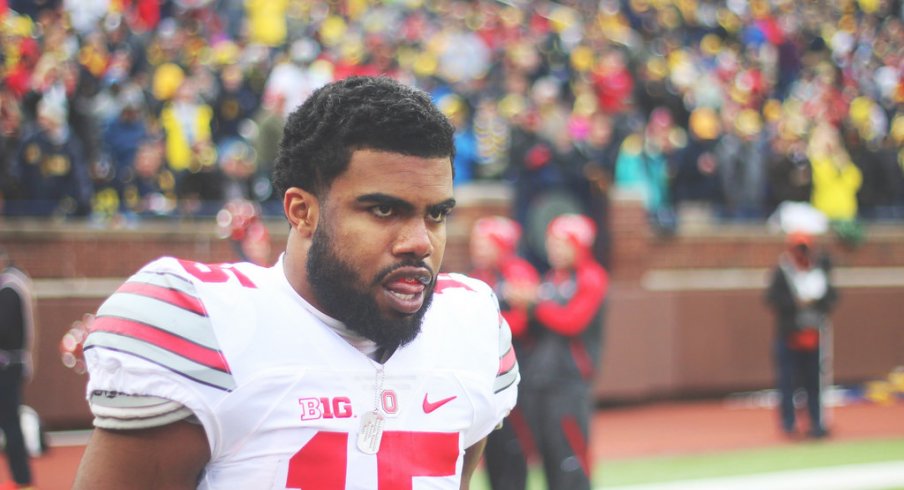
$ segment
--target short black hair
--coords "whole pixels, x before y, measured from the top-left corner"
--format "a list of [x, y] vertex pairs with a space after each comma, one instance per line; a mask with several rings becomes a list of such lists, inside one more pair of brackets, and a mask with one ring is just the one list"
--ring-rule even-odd
[[455, 155], [454, 128], [425, 92], [385, 77], [352, 77], [331, 83], [317, 90], [300, 106], [290, 114], [286, 123], [273, 173], [274, 188], [281, 197], [289, 187], [298, 187], [320, 196], [328, 190], [333, 180], [347, 169], [353, 152], [362, 148], [427, 158], [449, 157], [451, 167]]

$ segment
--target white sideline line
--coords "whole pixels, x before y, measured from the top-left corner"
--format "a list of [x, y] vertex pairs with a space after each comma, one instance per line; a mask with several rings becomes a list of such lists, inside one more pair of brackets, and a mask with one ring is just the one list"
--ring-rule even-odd
[[88, 278], [32, 279], [36, 299], [41, 300], [77, 298], [102, 299], [112, 294], [127, 278], [123, 277], [120, 278]]
[[93, 431], [89, 429], [87, 430], [53, 431], [50, 431], [45, 434], [48, 446], [52, 447], [75, 446], [81, 446], [86, 445]]
[[595, 490], [774, 490], [883, 490], [904, 485], [904, 461], [862, 464], [800, 470], [795, 470], [744, 476], [716, 478], [665, 483], [630, 485], [604, 488], [599, 486]]
[[[641, 279], [641, 284], [646, 290], [663, 292], [676, 291], [709, 291], [763, 289], [768, 285], [770, 269], [764, 268], [742, 268], [704, 269], [699, 268], [690, 270], [680, 269], [653, 269], [645, 273]], [[846, 288], [897, 288], [904, 287], [904, 267], [838, 267], [833, 270], [833, 277], [836, 286]]]
[[[725, 269], [702, 269], [682, 270], [654, 269], [645, 273], [641, 279], [641, 284], [644, 289], [657, 292], [751, 290], [761, 290], [767, 286], [769, 269], [761, 268], [750, 269], [736, 268]], [[104, 299], [114, 292], [128, 277], [81, 278], [51, 278], [33, 279], [35, 297], [40, 300], [76, 298]], [[836, 287], [851, 288], [904, 288], [904, 267], [837, 267], [833, 272]]]

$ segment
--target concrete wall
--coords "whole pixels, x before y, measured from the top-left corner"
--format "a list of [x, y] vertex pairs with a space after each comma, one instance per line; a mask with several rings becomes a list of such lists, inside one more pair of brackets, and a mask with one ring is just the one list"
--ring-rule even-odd
[[[647, 227], [639, 202], [617, 197], [612, 206], [612, 286], [607, 305], [604, 360], [595, 388], [600, 401], [609, 402], [710, 395], [771, 386], [772, 319], [761, 298], [768, 271], [783, 248], [782, 237], [770, 233], [764, 225], [723, 226], [684, 212], [681, 233], [667, 241], [654, 236]], [[83, 399], [85, 377], [61, 366], [58, 342], [73, 322], [96, 308], [130, 273], [157, 256], [168, 255], [208, 262], [232, 261], [234, 256], [227, 243], [217, 238], [213, 222], [144, 223], [139, 229], [106, 230], [87, 225], [34, 221], [0, 221], [0, 241], [19, 265], [34, 277], [37, 292], [39, 324], [38, 369], [24, 396], [52, 428], [88, 427], [91, 418]], [[834, 317], [835, 379], [845, 383], [881, 378], [897, 365], [904, 365], [904, 224], [868, 227], [866, 243], [852, 251], [826, 238], [822, 241], [836, 259], [835, 281], [841, 288], [841, 301]], [[505, 186], [464, 189], [459, 196], [460, 205], [450, 223], [446, 270], [467, 270], [467, 233], [473, 220], [485, 214], [507, 212], [508, 195]], [[275, 249], [281, 249], [288, 229], [282, 220], [268, 222]]]

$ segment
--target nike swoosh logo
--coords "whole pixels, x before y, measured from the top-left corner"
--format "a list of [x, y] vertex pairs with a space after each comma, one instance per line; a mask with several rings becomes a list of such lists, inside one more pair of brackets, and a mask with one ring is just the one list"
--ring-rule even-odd
[[457, 398], [458, 397], [454, 395], [447, 398], [441, 399], [434, 402], [429, 402], [427, 393], [425, 394], [422, 405], [423, 410], [426, 415], [436, 410], [447, 403]]

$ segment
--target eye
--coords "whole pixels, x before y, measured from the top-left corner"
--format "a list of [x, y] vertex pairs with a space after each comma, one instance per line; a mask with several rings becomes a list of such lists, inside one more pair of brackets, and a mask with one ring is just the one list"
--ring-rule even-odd
[[381, 218], [385, 218], [389, 217], [393, 215], [393, 206], [386, 204], [381, 204], [372, 207], [371, 212], [376, 216]]
[[444, 222], [451, 212], [451, 208], [440, 208], [428, 211], [428, 219], [434, 222], [439, 223]]

